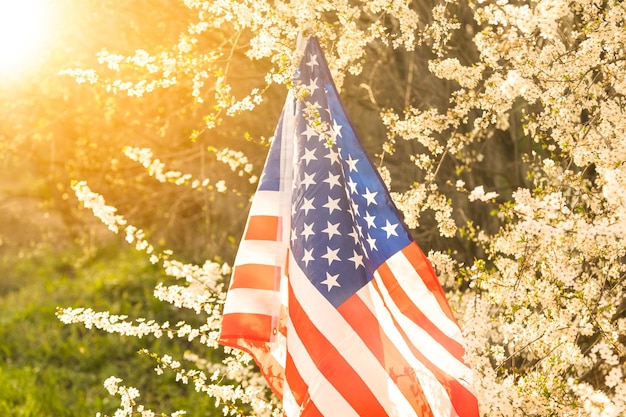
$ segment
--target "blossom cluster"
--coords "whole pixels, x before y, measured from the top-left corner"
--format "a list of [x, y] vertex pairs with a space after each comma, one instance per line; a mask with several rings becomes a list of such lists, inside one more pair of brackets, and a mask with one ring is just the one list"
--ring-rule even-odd
[[[470, 361], [478, 374], [482, 412], [491, 416], [565, 415], [616, 416], [626, 413], [623, 376], [626, 357], [624, 307], [624, 228], [623, 179], [623, 97], [613, 89], [626, 74], [623, 67], [618, 71], [613, 63], [624, 59], [623, 32], [617, 29], [625, 14], [623, 7], [592, 2], [542, 1], [535, 6], [505, 2], [471, 3], [477, 33], [474, 40], [479, 56], [470, 66], [483, 71], [478, 82], [451, 64], [449, 69], [440, 64], [430, 66], [437, 76], [458, 81], [459, 87], [443, 119], [445, 128], [458, 139], [447, 151], [458, 156], [480, 140], [486, 142], [500, 130], [512, 130], [509, 121], [517, 117], [524, 130], [520, 134], [541, 147], [541, 155], [531, 151], [523, 162], [527, 166], [528, 186], [516, 190], [497, 212], [504, 225], [492, 236], [479, 231], [472, 239], [485, 250], [486, 257], [458, 270], [469, 280], [471, 292], [458, 293], [458, 308], [467, 333]], [[467, 194], [470, 200], [487, 202], [500, 198], [495, 191], [485, 192], [485, 186], [479, 185]], [[426, 112], [417, 110], [405, 116], [405, 120], [434, 120]], [[396, 123], [389, 124], [399, 136], [414, 139], [409, 129], [399, 130]], [[462, 180], [457, 182], [457, 190], [466, 190]], [[466, 170], [482, 163], [476, 159]], [[430, 154], [441, 152], [431, 145]]]
[[[133, 387], [128, 387], [120, 384], [124, 380], [113, 376], [106, 379], [104, 385], [110, 395], [116, 395], [120, 397], [120, 405], [112, 417], [133, 417], [138, 415], [142, 417], [180, 417], [186, 414], [185, 410], [180, 410], [167, 415], [163, 413], [156, 413], [150, 409], [146, 409], [143, 405], [136, 403], [136, 400], [140, 395], [139, 391]], [[101, 413], [96, 413], [96, 417], [101, 417]]]
[[[167, 370], [175, 373], [175, 379], [181, 383], [193, 385], [196, 391], [213, 397], [225, 416], [242, 416], [247, 415], [246, 409], [251, 406], [256, 416], [276, 417], [282, 415], [282, 410], [275, 398], [268, 399], [264, 380], [258, 373], [252, 363], [251, 357], [244, 352], [238, 351], [221, 363], [212, 363], [192, 353], [185, 353], [184, 360], [195, 367], [191, 369], [185, 368], [180, 361], [175, 360], [169, 355], [160, 356], [143, 349], [140, 353], [150, 356], [157, 362], [156, 373], [161, 374]], [[236, 381], [236, 384], [230, 384], [225, 381]]]
[[[224, 179], [220, 179], [213, 184], [209, 178], [195, 178], [191, 173], [185, 173], [175, 170], [167, 170], [166, 164], [159, 159], [155, 158], [151, 149], [127, 146], [122, 150], [129, 159], [139, 163], [145, 168], [149, 175], [160, 182], [186, 186], [196, 190], [203, 189], [216, 190], [221, 193], [225, 192], [229, 189]], [[215, 154], [217, 160], [230, 166], [231, 170], [236, 171], [239, 176], [247, 175], [250, 183], [254, 183], [258, 180], [257, 176], [252, 173], [253, 166], [242, 152], [233, 151], [227, 148], [220, 150], [211, 147], [207, 150]]]

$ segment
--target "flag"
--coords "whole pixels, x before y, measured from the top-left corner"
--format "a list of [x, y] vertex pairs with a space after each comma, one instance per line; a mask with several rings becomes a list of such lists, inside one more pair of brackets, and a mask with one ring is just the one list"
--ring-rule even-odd
[[302, 57], [280, 118], [236, 258], [224, 309], [220, 343], [246, 350], [253, 356], [274, 392], [281, 396], [286, 416], [445, 416], [478, 417], [477, 398], [471, 388], [472, 372], [465, 362], [462, 335], [431, 264], [410, 235], [376, 169], [365, 152], [343, 107], [318, 41], [310, 36], [298, 42]]

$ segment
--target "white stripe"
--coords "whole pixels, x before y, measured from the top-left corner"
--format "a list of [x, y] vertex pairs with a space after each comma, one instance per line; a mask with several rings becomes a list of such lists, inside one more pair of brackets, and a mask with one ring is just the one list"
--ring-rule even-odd
[[279, 305], [279, 295], [276, 291], [257, 289], [239, 288], [229, 289], [227, 301], [224, 306], [223, 314], [240, 313], [274, 316]]
[[[328, 340], [342, 355], [346, 361], [359, 375], [363, 381], [385, 409], [388, 416], [408, 417], [417, 415], [410, 404], [365, 343], [340, 314], [319, 292], [310, 282], [299, 267], [293, 256], [290, 256], [290, 280], [295, 296], [311, 321]], [[290, 350], [292, 357], [296, 363], [296, 355]], [[288, 334], [288, 343], [291, 336]]]
[[291, 193], [271, 190], [257, 190], [253, 198], [253, 201], [250, 209], [249, 216], [257, 215], [260, 216], [280, 216], [280, 203], [284, 195], [290, 196]]
[[[235, 267], [239, 265], [254, 264], [262, 265], [281, 266], [276, 264], [277, 254], [280, 247], [280, 242], [264, 240], [241, 240], [234, 264]], [[286, 252], [283, 256], [286, 257]]]
[[445, 389], [439, 382], [434, 374], [414, 356], [406, 342], [396, 327], [391, 315], [378, 293], [373, 287], [368, 285], [364, 287], [357, 293], [359, 297], [370, 310], [380, 323], [381, 328], [390, 340], [409, 364], [415, 372], [416, 376], [419, 380], [425, 396], [435, 416], [442, 416], [450, 417], [456, 414], [453, 409], [452, 404]]
[[402, 251], [399, 251], [388, 259], [386, 263], [396, 278], [400, 286], [411, 300], [419, 300], [419, 308], [426, 317], [447, 336], [462, 344], [463, 340], [462, 334], [456, 322], [452, 321], [445, 313], [442, 309], [433, 293], [427, 288], [422, 279]]
[[[413, 346], [423, 354], [434, 365], [455, 379], [470, 381], [472, 380], [472, 371], [465, 364], [460, 361], [426, 331], [420, 327], [413, 321], [405, 316], [398, 308], [393, 299], [389, 294], [377, 271], [374, 275], [384, 301], [391, 314], [398, 322], [399, 327], [406, 333], [408, 340], [412, 342]], [[420, 310], [423, 311], [420, 298], [411, 298], [420, 301]]]
[[[343, 397], [318, 369], [308, 354], [304, 346], [298, 336], [290, 319], [287, 323], [287, 346], [288, 352], [291, 356], [300, 375], [309, 388], [308, 394], [311, 400], [322, 414], [326, 416], [358, 417], [357, 413]], [[301, 410], [294, 398], [292, 404], [283, 404], [287, 417], [296, 417], [300, 416]]]
[[288, 417], [295, 416], [300, 417], [300, 406], [298, 405], [286, 380], [284, 380], [283, 387], [282, 399], [282, 403], [284, 415]]

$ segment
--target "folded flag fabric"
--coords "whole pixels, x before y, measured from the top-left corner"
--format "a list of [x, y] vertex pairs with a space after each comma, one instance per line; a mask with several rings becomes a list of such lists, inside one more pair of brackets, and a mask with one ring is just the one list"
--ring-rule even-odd
[[476, 397], [472, 389], [472, 371], [465, 362], [462, 334], [431, 265], [404, 225], [379, 174], [365, 152], [343, 107], [318, 41], [315, 37], [301, 39], [298, 47], [302, 57], [280, 118], [237, 255], [224, 308], [220, 343], [246, 350], [253, 356], [274, 392], [282, 398], [286, 416], [447, 416], [475, 417], [479, 415]]

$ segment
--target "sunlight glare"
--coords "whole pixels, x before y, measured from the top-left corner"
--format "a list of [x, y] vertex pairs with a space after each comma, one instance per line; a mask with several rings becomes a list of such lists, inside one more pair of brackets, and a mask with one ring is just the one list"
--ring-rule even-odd
[[0, 0], [0, 76], [13, 78], [18, 76], [38, 61], [38, 57], [42, 54], [49, 32], [49, 17], [50, 11], [49, 0]]

